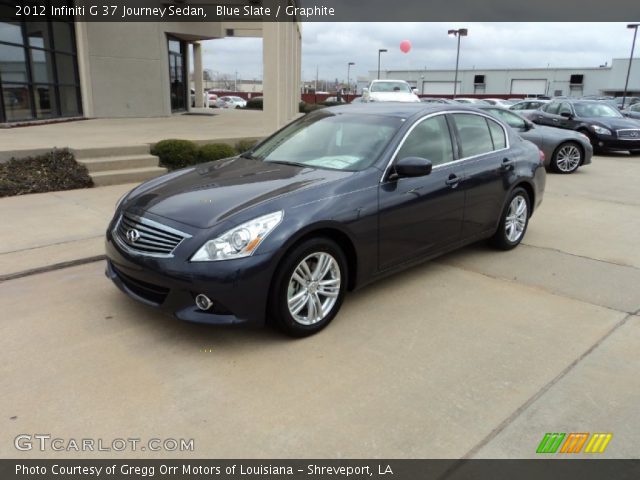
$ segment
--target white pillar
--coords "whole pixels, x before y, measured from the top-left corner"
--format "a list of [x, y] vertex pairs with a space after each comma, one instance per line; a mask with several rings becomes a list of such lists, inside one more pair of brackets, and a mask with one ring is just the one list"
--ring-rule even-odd
[[[194, 67], [194, 79], [195, 101], [195, 108], [204, 108], [203, 82], [203, 74], [202, 51], [202, 45], [198, 42], [194, 42], [193, 45]], [[189, 103], [190, 106], [190, 100]]]

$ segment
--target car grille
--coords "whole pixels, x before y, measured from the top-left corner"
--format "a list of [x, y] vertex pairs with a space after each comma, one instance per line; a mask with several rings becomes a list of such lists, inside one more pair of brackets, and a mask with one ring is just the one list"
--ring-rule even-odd
[[640, 129], [626, 129], [622, 130], [617, 130], [618, 138], [622, 139], [639, 140], [640, 140]]
[[129, 276], [112, 266], [113, 270], [125, 286], [136, 295], [156, 305], [161, 305], [165, 300], [169, 292], [169, 288], [159, 286], [139, 280]]
[[140, 254], [161, 257], [172, 257], [174, 249], [186, 238], [190, 238], [190, 235], [179, 231], [148, 219], [124, 213], [118, 221], [114, 233], [119, 243], [129, 250]]

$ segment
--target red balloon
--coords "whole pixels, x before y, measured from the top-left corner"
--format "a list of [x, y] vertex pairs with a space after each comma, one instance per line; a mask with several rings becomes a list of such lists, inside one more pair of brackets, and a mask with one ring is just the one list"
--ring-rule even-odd
[[400, 44], [400, 49], [403, 53], [407, 53], [410, 51], [411, 47], [411, 42], [408, 40], [403, 40]]

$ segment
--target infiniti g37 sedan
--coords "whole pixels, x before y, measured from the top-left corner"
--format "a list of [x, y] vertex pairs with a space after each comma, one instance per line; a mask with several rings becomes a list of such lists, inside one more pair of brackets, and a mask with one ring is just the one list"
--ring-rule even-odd
[[182, 320], [215, 324], [260, 324], [270, 320], [292, 336], [305, 336], [319, 331], [337, 315], [346, 292], [409, 266], [487, 237], [501, 250], [516, 247], [524, 237], [530, 217], [542, 200], [545, 183], [544, 154], [498, 119], [476, 109], [454, 105], [383, 103], [340, 106], [319, 110], [298, 119], [240, 156], [179, 170], [140, 185], [121, 199], [106, 234], [107, 276], [124, 292], [142, 303], [161, 308]]

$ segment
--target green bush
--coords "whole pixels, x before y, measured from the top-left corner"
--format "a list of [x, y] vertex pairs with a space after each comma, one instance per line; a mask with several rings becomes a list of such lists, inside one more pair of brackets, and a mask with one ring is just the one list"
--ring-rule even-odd
[[92, 187], [93, 183], [85, 166], [76, 162], [72, 153], [66, 149], [53, 151], [43, 155], [18, 159], [13, 158], [7, 162], [0, 163], [0, 197], [19, 195], [25, 194], [67, 190]]
[[325, 105], [321, 104], [313, 104], [304, 102], [300, 102], [299, 107], [299, 111], [300, 113], [304, 113], [306, 114], [311, 112], [325, 107]]
[[323, 104], [321, 105], [328, 106], [334, 106], [341, 105], [345, 104], [343, 102], [333, 101], [325, 101], [321, 103]]
[[227, 144], [219, 143], [214, 143], [201, 146], [198, 151], [198, 163], [208, 162], [231, 157], [237, 155], [237, 152], [235, 148]]
[[242, 153], [252, 149], [258, 142], [257, 140], [245, 139], [239, 141], [235, 144], [235, 148], [238, 153]]
[[247, 100], [246, 107], [244, 108], [249, 109], [263, 109], [263, 97], [254, 97], [252, 98]]
[[160, 157], [160, 165], [165, 167], [170, 170], [174, 170], [190, 166], [198, 163], [198, 146], [193, 142], [186, 140], [172, 139], [168, 139], [159, 142], [151, 148], [151, 154]]

